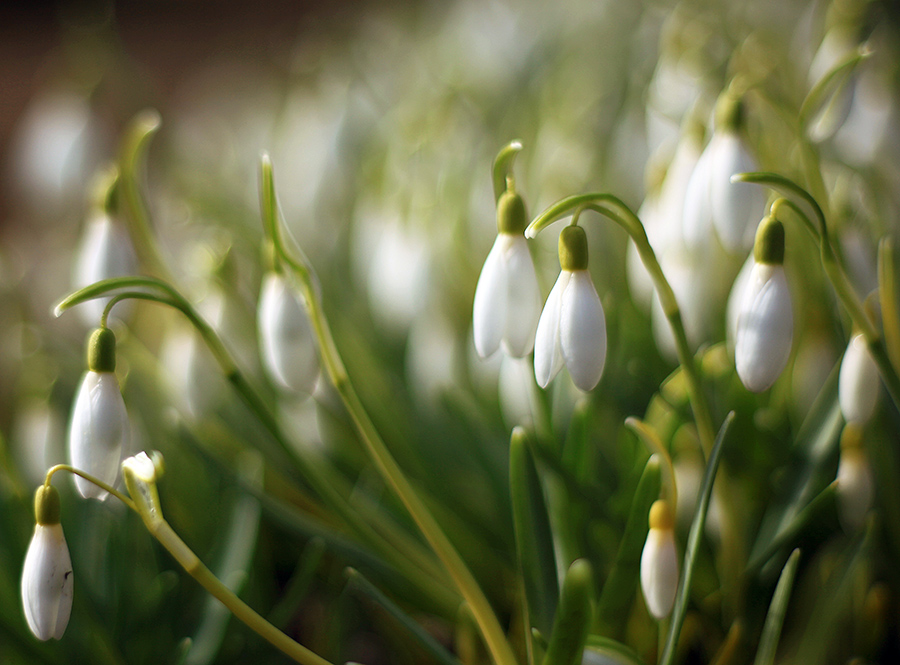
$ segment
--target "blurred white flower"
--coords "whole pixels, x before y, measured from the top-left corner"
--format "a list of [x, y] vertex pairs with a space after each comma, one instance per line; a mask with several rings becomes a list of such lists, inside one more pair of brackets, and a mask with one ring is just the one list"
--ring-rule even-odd
[[[846, 120], [850, 112], [855, 83], [855, 79], [845, 74], [841, 74], [845, 78], [836, 80], [837, 84], [808, 123], [807, 132], [810, 139], [815, 142], [825, 141], [833, 136]], [[851, 55], [857, 46], [853, 38], [853, 30], [844, 25], [836, 25], [827, 32], [812, 60], [808, 74], [808, 82], [810, 89]]]
[[607, 338], [603, 308], [587, 268], [587, 243], [583, 228], [576, 226], [567, 226], [560, 235], [559, 248], [561, 272], [546, 302], [538, 324], [534, 350], [535, 376], [539, 386], [546, 388], [565, 363], [575, 386], [584, 391], [592, 390], [600, 380], [605, 362]]
[[38, 489], [35, 504], [37, 518], [34, 532], [26, 554], [21, 580], [21, 596], [26, 620], [31, 631], [39, 640], [59, 639], [63, 636], [71, 613], [74, 579], [70, 556], [59, 518], [59, 500], [57, 492], [52, 486], [43, 486]]
[[837, 485], [838, 513], [842, 527], [848, 533], [854, 533], [863, 525], [866, 515], [872, 506], [874, 497], [874, 478], [867, 454], [862, 444], [862, 431], [856, 424], [848, 424], [842, 433], [840, 460], [836, 477]]
[[758, 165], [744, 144], [739, 133], [742, 112], [740, 102], [722, 96], [717, 113], [716, 128], [711, 139], [697, 162], [687, 186], [684, 201], [684, 232], [686, 244], [700, 249], [709, 243], [711, 228], [714, 228], [724, 248], [734, 253], [749, 249], [753, 242], [756, 221], [763, 215], [766, 198], [761, 187], [747, 183], [731, 183], [731, 176], [741, 172], [758, 171]]
[[663, 619], [672, 611], [679, 578], [678, 559], [674, 537], [674, 518], [667, 502], [659, 499], [652, 505], [649, 516], [649, 532], [642, 552], [640, 574], [642, 592], [648, 609], [656, 619]]
[[86, 97], [73, 91], [49, 90], [34, 97], [23, 114], [14, 136], [11, 152], [14, 160], [14, 171], [20, 189], [34, 207], [46, 212], [57, 213], [62, 205], [74, 203], [82, 195], [97, 154], [101, 152], [104, 142], [92, 120], [91, 108]]
[[[116, 221], [105, 212], [97, 211], [89, 219], [85, 226], [75, 257], [73, 269], [73, 286], [78, 289], [105, 279], [133, 274], [135, 270], [135, 258], [133, 249], [126, 230]], [[109, 298], [94, 299], [78, 305], [78, 309], [86, 325], [96, 325]]]
[[[111, 330], [101, 327], [92, 333], [88, 355], [88, 369], [83, 378], [77, 394], [71, 416], [68, 440], [68, 459], [72, 466], [87, 473], [112, 486], [116, 483], [123, 449], [127, 447], [130, 431], [128, 416], [115, 372], [115, 338]], [[75, 476], [74, 480], [77, 489], [83, 497], [104, 500], [108, 493], [81, 477]]]
[[849, 423], [863, 424], [871, 418], [876, 408], [880, 389], [880, 379], [877, 367], [862, 333], [856, 333], [851, 338], [841, 363], [839, 378], [839, 402], [844, 419]]
[[281, 274], [272, 271], [264, 276], [258, 305], [258, 323], [260, 352], [264, 366], [274, 382], [285, 391], [309, 395], [313, 392], [319, 369], [319, 364], [315, 339], [307, 311], [300, 297]]

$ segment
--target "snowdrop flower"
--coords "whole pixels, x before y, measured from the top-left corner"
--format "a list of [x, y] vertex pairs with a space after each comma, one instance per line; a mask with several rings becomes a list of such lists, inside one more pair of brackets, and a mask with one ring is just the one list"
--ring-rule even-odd
[[60, 502], [57, 490], [48, 484], [38, 488], [35, 497], [36, 526], [25, 559], [21, 580], [21, 595], [25, 615], [29, 628], [38, 639], [45, 641], [51, 638], [59, 639], [63, 636], [70, 616], [73, 597], [73, 574], [70, 556], [60, 522]]
[[841, 364], [839, 376], [839, 402], [844, 419], [849, 423], [863, 424], [871, 418], [877, 405], [880, 387], [880, 379], [877, 367], [870, 353], [864, 334], [856, 332], [851, 338]]
[[575, 385], [582, 391], [591, 391], [599, 381], [604, 367], [607, 345], [605, 318], [602, 306], [588, 271], [588, 252], [586, 234], [580, 226], [567, 226], [560, 235], [559, 246], [560, 274], [546, 302], [537, 327], [534, 359], [536, 380], [541, 387], [545, 388], [565, 364]]
[[873, 503], [874, 491], [874, 480], [868, 457], [862, 444], [862, 432], [860, 426], [849, 422], [845, 427], [841, 437], [841, 455], [836, 479], [837, 483], [838, 515], [842, 526], [847, 533], [853, 533], [861, 527]]
[[657, 619], [663, 619], [671, 612], [678, 584], [678, 560], [674, 537], [674, 517], [666, 500], [657, 500], [651, 507], [649, 518], [650, 529], [642, 552], [640, 573], [641, 587], [648, 610]]
[[[123, 448], [127, 446], [130, 430], [129, 421], [115, 371], [115, 336], [109, 328], [98, 328], [91, 335], [88, 346], [88, 370], [84, 376], [77, 394], [70, 422], [68, 441], [68, 458], [71, 465], [110, 485], [115, 485]], [[106, 499], [107, 492], [81, 477], [75, 476], [74, 480], [79, 493], [86, 498]]]
[[540, 314], [541, 297], [534, 266], [524, 234], [527, 218], [523, 198], [511, 188], [499, 197], [497, 208], [498, 235], [486, 259], [476, 287], [473, 309], [473, 328], [475, 348], [480, 356], [485, 358], [494, 354], [501, 346], [507, 355], [518, 358], [528, 355], [534, 347], [534, 338]]
[[[116, 220], [104, 211], [99, 210], [94, 213], [85, 226], [76, 256], [73, 277], [73, 287], [82, 288], [101, 280], [133, 274], [135, 265], [134, 253], [126, 231]], [[100, 298], [83, 303], [78, 308], [87, 324], [95, 323], [100, 317], [109, 298]]]
[[314, 335], [306, 308], [299, 295], [288, 283], [283, 274], [271, 270], [263, 279], [258, 308], [258, 322], [260, 351], [265, 368], [274, 382], [285, 391], [306, 394], [312, 393], [319, 371], [318, 357]]
[[744, 292], [738, 317], [735, 348], [735, 362], [738, 375], [746, 388], [753, 392], [761, 392], [769, 388], [785, 368], [791, 351], [793, 328], [791, 299], [783, 267], [784, 243], [784, 231], [781, 223], [770, 216], [760, 223], [754, 250], [754, 263]]
[[717, 105], [715, 132], [699, 159], [687, 185], [684, 201], [683, 222], [685, 242], [693, 248], [707, 247], [710, 231], [714, 228], [723, 246], [733, 253], [749, 248], [753, 241], [753, 224], [765, 207], [765, 195], [761, 189], [749, 183], [731, 183], [731, 176], [737, 173], [760, 170], [739, 135], [742, 118], [742, 104], [726, 92]]

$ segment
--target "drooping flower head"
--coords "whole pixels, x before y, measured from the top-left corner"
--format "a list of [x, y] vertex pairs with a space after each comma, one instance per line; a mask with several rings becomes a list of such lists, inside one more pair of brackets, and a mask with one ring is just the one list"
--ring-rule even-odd
[[473, 309], [473, 330], [475, 347], [481, 357], [490, 357], [501, 347], [510, 357], [521, 358], [532, 352], [540, 311], [540, 291], [532, 259], [524, 235], [527, 219], [524, 201], [514, 188], [510, 187], [499, 198], [497, 204], [497, 217], [498, 235], [486, 259], [476, 287]]
[[863, 526], [868, 511], [872, 508], [874, 496], [874, 477], [863, 442], [861, 425], [850, 422], [845, 425], [840, 441], [841, 451], [839, 464], [836, 478], [838, 514], [842, 526], [846, 533], [853, 533]]
[[744, 144], [740, 131], [743, 121], [743, 104], [733, 91], [729, 90], [722, 94], [717, 104], [714, 133], [697, 163], [687, 186], [684, 201], [684, 227], [685, 241], [689, 246], [700, 248], [708, 245], [708, 240], [713, 229], [724, 247], [734, 253], [748, 248], [753, 241], [753, 223], [762, 214], [765, 204], [765, 196], [759, 188], [748, 183], [731, 183], [731, 177], [737, 173], [758, 170], [757, 163]]
[[586, 234], [580, 226], [567, 226], [560, 235], [559, 246], [560, 274], [546, 302], [538, 324], [535, 342], [535, 377], [540, 386], [546, 388], [565, 363], [575, 386], [584, 391], [591, 391], [600, 380], [605, 363], [607, 340], [604, 311], [588, 271], [588, 251]]
[[787, 365], [792, 345], [793, 323], [791, 299], [783, 267], [784, 247], [784, 226], [772, 217], [767, 217], [759, 225], [754, 250], [754, 264], [747, 282], [739, 311], [735, 345], [735, 363], [738, 375], [746, 388], [753, 392], [762, 392], [772, 385]]
[[869, 350], [865, 335], [856, 331], [852, 336], [841, 363], [839, 378], [839, 402], [844, 419], [849, 423], [863, 424], [871, 418], [876, 408], [880, 389], [880, 380], [877, 366]]
[[649, 531], [642, 554], [640, 571], [641, 587], [648, 610], [657, 619], [664, 619], [672, 610], [679, 580], [678, 560], [674, 537], [674, 516], [666, 500], [657, 500], [651, 507], [649, 515]]
[[38, 639], [45, 641], [51, 638], [60, 639], [64, 634], [71, 612], [74, 580], [70, 556], [60, 522], [60, 502], [57, 490], [48, 484], [38, 488], [35, 497], [35, 530], [26, 554], [21, 581], [21, 594], [24, 612], [29, 628]]
[[[115, 334], [108, 328], [102, 327], [95, 330], [89, 338], [88, 349], [88, 369], [83, 378], [75, 400], [70, 422], [68, 442], [68, 458], [71, 465], [110, 485], [116, 485], [123, 448], [127, 447], [130, 432], [129, 421], [116, 375]], [[80, 494], [86, 498], [106, 499], [107, 492], [77, 475], [74, 482]]]
[[290, 285], [282, 273], [272, 270], [264, 277], [259, 299], [257, 320], [258, 324], [260, 351], [264, 366], [274, 382], [285, 391], [303, 394], [313, 393], [319, 370], [318, 354], [315, 339], [307, 310], [300, 296]]

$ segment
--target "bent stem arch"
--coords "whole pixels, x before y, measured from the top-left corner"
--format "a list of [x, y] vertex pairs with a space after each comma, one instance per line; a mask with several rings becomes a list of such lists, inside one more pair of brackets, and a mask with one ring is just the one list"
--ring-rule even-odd
[[695, 360], [689, 346], [679, 307], [673, 291], [664, 274], [649, 241], [643, 225], [635, 213], [616, 196], [606, 193], [589, 193], [565, 198], [550, 206], [536, 217], [525, 230], [526, 237], [533, 238], [550, 224], [572, 213], [587, 209], [597, 212], [613, 221], [625, 230], [636, 244], [641, 260], [651, 277], [665, 315], [675, 338], [677, 356], [687, 381], [688, 393], [704, 455], [709, 456], [714, 440], [714, 431], [708, 405], [703, 392]]

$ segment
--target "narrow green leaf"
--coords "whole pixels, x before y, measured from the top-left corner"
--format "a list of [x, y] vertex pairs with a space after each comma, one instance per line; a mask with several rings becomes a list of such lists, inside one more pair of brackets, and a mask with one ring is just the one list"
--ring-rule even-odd
[[[259, 502], [249, 494], [243, 493], [235, 500], [223, 551], [223, 557], [213, 572], [233, 592], [238, 594], [248, 578], [256, 543], [261, 511]], [[214, 597], [209, 596], [204, 606], [201, 621], [193, 637], [191, 649], [185, 662], [189, 665], [206, 665], [214, 660], [221, 646], [232, 613]], [[263, 461], [259, 454], [249, 449], [244, 451], [239, 469], [241, 477], [249, 486], [258, 488], [262, 487]]]
[[774, 553], [773, 543], [785, 543], [785, 534], [796, 533], [802, 522], [813, 514], [805, 510], [833, 481], [836, 468], [839, 436], [843, 423], [838, 400], [838, 385], [839, 365], [835, 365], [799, 430], [793, 446], [794, 459], [787, 474], [790, 484], [785, 493], [786, 499], [780, 502], [773, 502], [764, 516], [749, 558], [748, 570], [762, 567]]
[[726, 417], [719, 431], [708, 461], [698, 498], [698, 502], [687, 542], [682, 574], [675, 600], [669, 632], [664, 649], [659, 661], [660, 665], [671, 665], [674, 661], [675, 653], [688, 605], [694, 566], [697, 556], [705, 524], [714, 483], [724, 442], [730, 426], [734, 419], [733, 410]]
[[892, 239], [886, 235], [879, 244], [878, 253], [878, 289], [884, 335], [884, 343], [891, 361], [895, 368], [900, 367], [900, 310], [898, 310], [894, 248]]
[[640, 559], [649, 528], [648, 523], [648, 516], [651, 505], [659, 498], [661, 475], [659, 457], [653, 456], [648, 460], [638, 484], [614, 564], [603, 586], [597, 607], [597, 621], [602, 631], [618, 635], [623, 628], [628, 616], [627, 610], [634, 597], [638, 584], [640, 569]]
[[612, 663], [623, 665], [644, 665], [644, 661], [628, 646], [612, 639], [595, 635], [590, 635], [587, 640], [586, 647], [593, 650]]
[[349, 567], [345, 572], [348, 578], [348, 583], [350, 588], [370, 598], [403, 626], [430, 655], [441, 665], [460, 665], [459, 661], [452, 655], [426, 631], [394, 602], [370, 582], [358, 571]]
[[528, 444], [528, 436], [524, 429], [517, 427], [512, 432], [510, 447], [510, 488], [517, 554], [523, 580], [529, 624], [527, 628], [536, 627], [545, 633], [549, 633], [555, 613], [559, 592], [552, 533], [542, 487]]
[[845, 89], [854, 70], [862, 61], [871, 55], [871, 51], [864, 45], [839, 62], [820, 79], [814, 85], [803, 101], [798, 115], [802, 127], [806, 126], [814, 115], [827, 104], [834, 103], [834, 99]]
[[592, 570], [588, 560], [578, 558], [569, 568], [564, 579], [553, 627], [544, 659], [542, 665], [579, 665], [581, 660], [592, 619], [592, 595], [593, 591]]
[[286, 585], [281, 598], [270, 613], [268, 618], [271, 623], [283, 631], [292, 617], [296, 615], [301, 604], [308, 594], [310, 586], [320, 565], [326, 550], [326, 544], [323, 538], [315, 537], [309, 540], [299, 558], [294, 572]]
[[753, 665], [770, 665], [774, 663], [776, 651], [793, 585], [793, 581], [800, 561], [800, 550], [795, 548], [784, 568], [775, 589], [766, 618], [755, 660]]

